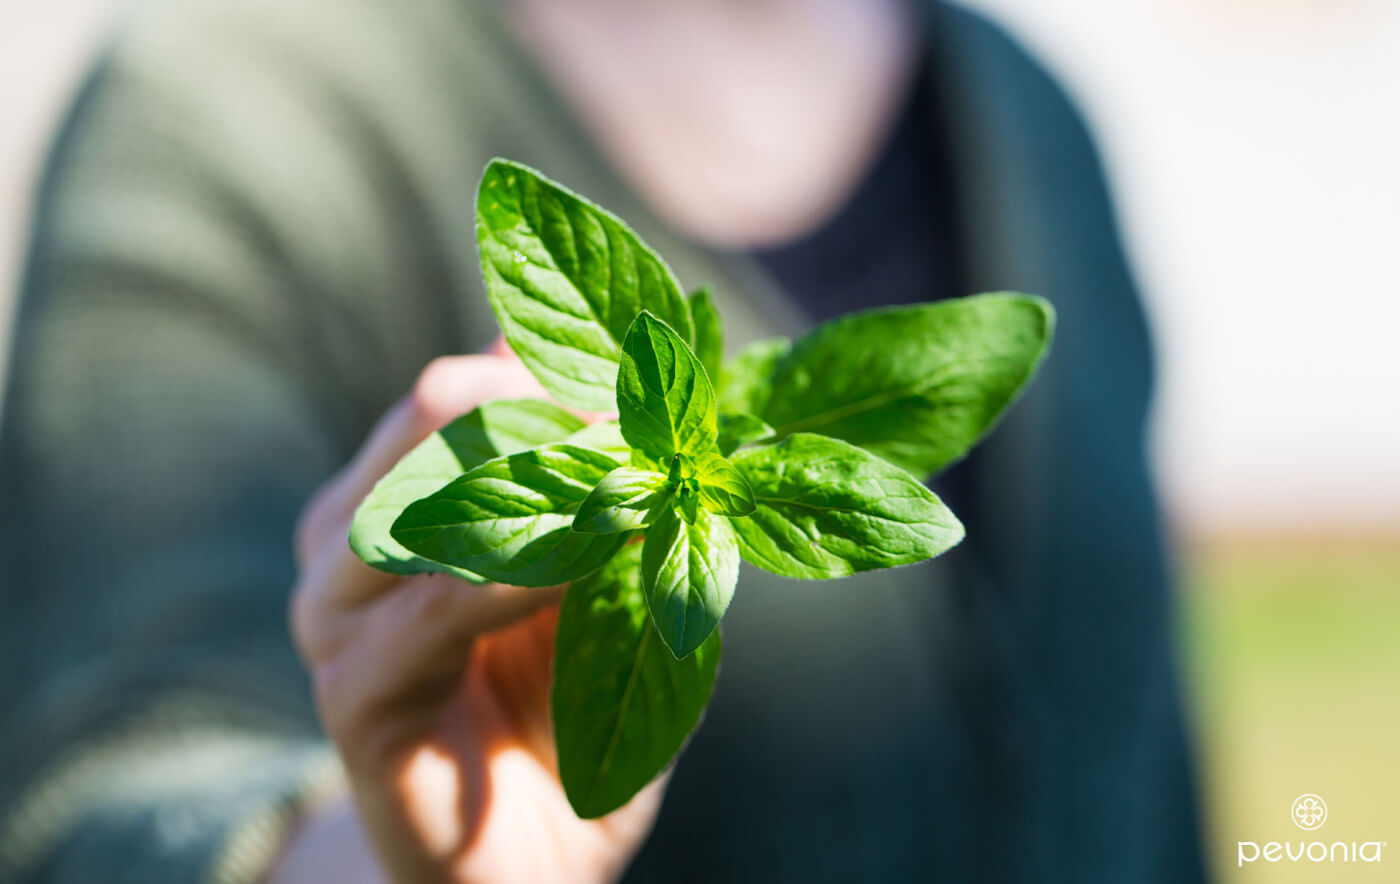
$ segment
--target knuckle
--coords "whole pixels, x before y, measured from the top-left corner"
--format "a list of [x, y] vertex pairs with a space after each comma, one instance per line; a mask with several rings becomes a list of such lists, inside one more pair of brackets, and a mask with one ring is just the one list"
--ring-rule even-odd
[[426, 431], [433, 429], [469, 408], [482, 398], [477, 388], [484, 376], [490, 375], [488, 363], [498, 361], [497, 357], [474, 355], [460, 356], [443, 356], [433, 359], [420, 373], [409, 396], [409, 405], [415, 424]]

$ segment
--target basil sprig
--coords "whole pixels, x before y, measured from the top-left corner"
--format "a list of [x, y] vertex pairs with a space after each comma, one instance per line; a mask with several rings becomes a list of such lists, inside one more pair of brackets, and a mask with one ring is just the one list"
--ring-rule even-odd
[[[927, 560], [961, 542], [964, 527], [923, 481], [960, 458], [990, 430], [1035, 375], [1053, 337], [1054, 311], [1043, 298], [1001, 293], [856, 313], [823, 324], [795, 342], [780, 337], [751, 344], [723, 363], [723, 323], [708, 289], [686, 296], [666, 263], [617, 217], [522, 164], [496, 159], [485, 169], [477, 197], [477, 237], [487, 293], [509, 344], [559, 404], [520, 400], [488, 402], [427, 438], [385, 475], [359, 507], [349, 532], [352, 549], [371, 566], [396, 574], [437, 572], [527, 586], [570, 583], [558, 620], [552, 704], [560, 778], [575, 812], [590, 819], [614, 811], [670, 764], [700, 719], [715, 680], [721, 650], [718, 626], [736, 590], [740, 559], [784, 577], [826, 579]], [[567, 409], [617, 412], [617, 420], [587, 425]]]

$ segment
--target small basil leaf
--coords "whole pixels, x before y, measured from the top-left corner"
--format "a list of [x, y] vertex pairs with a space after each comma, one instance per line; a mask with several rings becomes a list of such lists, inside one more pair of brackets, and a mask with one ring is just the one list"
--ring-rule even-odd
[[622, 438], [618, 421], [605, 421], [589, 425], [567, 436], [563, 441], [582, 447], [604, 452], [610, 456], [620, 465], [628, 464], [632, 450], [631, 446]]
[[761, 414], [783, 436], [797, 432], [814, 432], [840, 438], [866, 449], [919, 476], [930, 475], [962, 456], [991, 428], [1033, 376], [1047, 350], [1054, 328], [1054, 311], [1044, 299], [1014, 294], [990, 294], [908, 307], [884, 308], [842, 317], [822, 325], [796, 343], [773, 375], [770, 399]]
[[693, 525], [699, 517], [700, 509], [700, 498], [697, 490], [692, 490], [688, 488], [682, 488], [677, 496], [677, 502], [680, 514], [686, 522]]
[[718, 419], [718, 446], [721, 454], [727, 457], [742, 445], [759, 442], [771, 438], [774, 434], [774, 429], [761, 419], [749, 413], [721, 414]]
[[604, 476], [579, 507], [573, 525], [575, 531], [587, 533], [614, 533], [642, 528], [653, 520], [657, 509], [668, 502], [670, 494], [666, 475], [648, 470], [641, 470], [629, 467], [618, 467]]
[[720, 411], [731, 413], [749, 413], [762, 416], [771, 395], [771, 380], [777, 364], [791, 349], [791, 340], [780, 337], [757, 341], [748, 345], [724, 365], [720, 374], [718, 398]]
[[746, 479], [730, 462], [720, 455], [711, 453], [697, 459], [697, 479], [700, 502], [708, 511], [731, 516], [747, 516], [755, 511], [756, 506], [752, 491]]
[[486, 167], [479, 186], [476, 207], [477, 238], [487, 294], [509, 344], [545, 388], [562, 403], [587, 410], [612, 410], [620, 341], [639, 310], [645, 305], [688, 341], [694, 336], [688, 304], [670, 268], [616, 216], [521, 164], [495, 158]]
[[642, 582], [653, 621], [662, 640], [677, 659], [683, 659], [701, 645], [714, 630], [729, 605], [737, 582], [739, 553], [733, 529], [727, 518], [698, 509], [693, 522], [684, 520], [674, 507], [666, 507], [646, 533], [642, 558]]
[[571, 806], [580, 818], [599, 818], [620, 807], [671, 763], [698, 722], [711, 696], [721, 654], [721, 636], [716, 629], [691, 656], [678, 661], [662, 643], [651, 622], [640, 581], [641, 545], [626, 546], [606, 567], [570, 585], [562, 603], [556, 633], [551, 707], [560, 779]]
[[597, 569], [612, 557], [626, 539], [627, 534], [581, 534], [571, 530], [575, 512], [594, 486], [615, 467], [615, 460], [603, 453], [560, 442], [485, 462], [428, 497], [409, 505], [392, 525], [391, 536], [409, 550], [425, 558], [475, 572], [488, 579], [523, 586], [546, 586], [573, 580]]
[[707, 288], [701, 288], [690, 294], [688, 298], [695, 330], [695, 352], [712, 381], [719, 377], [723, 358], [723, 334], [722, 321]]
[[779, 575], [810, 579], [836, 578], [857, 572], [914, 563], [941, 554], [963, 539], [963, 526], [935, 495], [910, 474], [850, 443], [813, 434], [796, 434], [775, 445], [746, 449], [736, 453], [733, 462], [751, 485], [758, 508], [750, 517], [733, 521], [744, 560]]
[[624, 340], [620, 368], [617, 378], [617, 405], [622, 436], [636, 449], [656, 459], [666, 460], [678, 453], [696, 454], [711, 450], [716, 443], [717, 417], [713, 390], [699, 360], [680, 336], [659, 319], [644, 310], [633, 323]]
[[529, 399], [491, 401], [444, 426], [413, 448], [383, 476], [357, 508], [350, 528], [349, 541], [352, 550], [370, 566], [394, 574], [437, 572], [448, 573], [477, 583], [485, 579], [467, 570], [434, 562], [414, 554], [391, 537], [390, 527], [406, 506], [433, 493], [464, 473], [490, 459], [563, 439], [583, 427], [583, 421], [553, 403]]

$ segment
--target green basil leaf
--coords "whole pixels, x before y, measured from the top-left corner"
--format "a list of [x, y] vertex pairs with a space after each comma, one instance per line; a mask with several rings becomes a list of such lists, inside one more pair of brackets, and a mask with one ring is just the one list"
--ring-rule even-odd
[[478, 244], [487, 293], [507, 341], [545, 388], [562, 403], [587, 410], [612, 410], [620, 342], [643, 306], [659, 316], [689, 342], [694, 334], [687, 301], [669, 267], [616, 216], [521, 164], [495, 158], [486, 167], [479, 186], [476, 209]]
[[616, 464], [606, 453], [557, 442], [485, 462], [428, 497], [409, 505], [391, 527], [391, 537], [419, 556], [474, 572], [490, 580], [524, 586], [547, 586], [579, 578], [605, 564], [625, 541], [627, 534], [582, 534], [571, 530], [575, 512], [594, 487]]
[[688, 296], [695, 332], [695, 351], [712, 383], [718, 379], [723, 359], [723, 330], [721, 318], [707, 288], [700, 288]]
[[717, 673], [722, 648], [719, 630], [714, 631], [696, 651], [679, 661], [662, 644], [650, 620], [640, 581], [641, 545], [626, 546], [606, 567], [570, 585], [561, 605], [556, 635], [551, 707], [560, 777], [568, 800], [579, 818], [599, 818], [619, 808], [670, 764], [698, 723], [709, 700]]
[[563, 441], [583, 447], [606, 453], [620, 465], [628, 464], [633, 449], [621, 435], [620, 427], [617, 421], [605, 421], [589, 425], [567, 436]]
[[350, 528], [349, 541], [352, 550], [370, 566], [396, 575], [430, 572], [449, 573], [476, 583], [485, 579], [464, 569], [434, 562], [414, 554], [391, 537], [390, 527], [406, 506], [437, 491], [457, 477], [490, 459], [563, 439], [582, 429], [584, 422], [558, 406], [542, 400], [502, 400], [486, 403], [438, 430], [406, 454], [378, 482], [357, 508]]
[[718, 420], [718, 446], [721, 454], [727, 457], [742, 445], [759, 442], [771, 438], [774, 434], [774, 429], [761, 419], [748, 413], [720, 414]]
[[680, 515], [686, 522], [692, 525], [699, 519], [700, 507], [700, 499], [697, 491], [693, 492], [683, 488], [677, 496], [676, 501]]
[[744, 477], [730, 462], [720, 455], [712, 453], [696, 459], [696, 474], [700, 502], [709, 511], [724, 515], [741, 517], [749, 515], [755, 511], [756, 506], [752, 490]]
[[692, 523], [683, 518], [674, 507], [666, 507], [646, 533], [642, 558], [641, 576], [653, 622], [662, 640], [677, 659], [683, 659], [697, 649], [715, 629], [732, 599], [738, 576], [739, 553], [733, 529], [726, 517], [698, 510]]
[[661, 473], [667, 469], [666, 460], [653, 457], [638, 449], [632, 449], [626, 464], [637, 468]]
[[762, 416], [771, 395], [771, 379], [778, 363], [791, 349], [791, 341], [784, 336], [752, 342], [725, 364], [720, 374], [718, 395], [719, 409], [727, 413], [749, 413]]
[[847, 442], [813, 434], [794, 434], [778, 444], [740, 450], [732, 461], [752, 487], [758, 509], [748, 518], [733, 520], [743, 559], [778, 575], [810, 579], [836, 578], [857, 572], [913, 563], [936, 556], [956, 545], [964, 536], [963, 526], [937, 497], [909, 473]]
[[930, 475], [963, 456], [994, 424], [1036, 372], [1053, 334], [1054, 311], [1044, 299], [1017, 294], [990, 294], [909, 307], [880, 309], [843, 317], [824, 324], [797, 342], [773, 375], [770, 399], [761, 414], [781, 436], [810, 431], [844, 439], [920, 476]]
[[714, 394], [704, 370], [695, 354], [674, 330], [644, 310], [634, 322], [623, 342], [621, 364], [617, 379], [616, 399], [622, 436], [636, 449], [653, 458], [665, 460], [678, 453], [697, 454], [714, 449], [717, 432], [717, 416]]
[[614, 533], [642, 528], [653, 520], [658, 509], [668, 503], [671, 490], [668, 486], [667, 476], [657, 472], [620, 466], [604, 476], [579, 507], [573, 525], [575, 531], [587, 533]]

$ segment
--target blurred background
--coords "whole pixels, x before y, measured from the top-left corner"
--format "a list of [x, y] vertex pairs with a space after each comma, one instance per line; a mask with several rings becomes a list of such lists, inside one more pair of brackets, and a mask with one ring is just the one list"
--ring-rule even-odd
[[[1400, 847], [1400, 541], [1400, 151], [1400, 1], [1376, 0], [980, 0], [972, 4], [1003, 23], [1059, 75], [1090, 120], [1109, 168], [1129, 248], [1156, 331], [1160, 370], [1153, 452], [1181, 559], [1182, 593], [1179, 630], [1202, 750], [1213, 860], [1223, 881], [1393, 881], [1400, 853], [1378, 865], [1236, 865], [1236, 841], [1299, 840], [1288, 811], [1298, 794], [1319, 793], [1330, 805], [1325, 840], [1386, 841]], [[110, 0], [9, 1], [0, 6], [0, 333], [7, 327], [35, 175], [54, 124], [118, 3]]]

